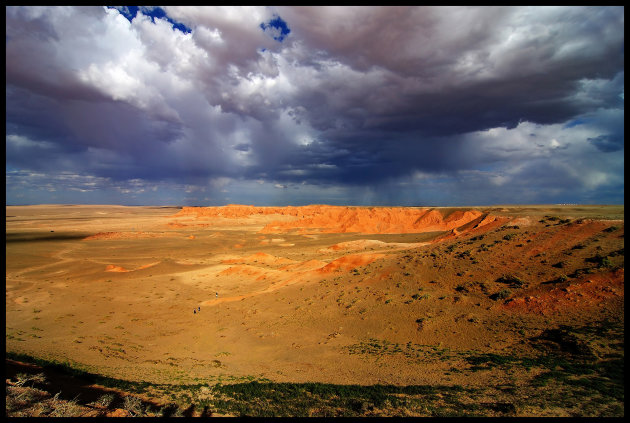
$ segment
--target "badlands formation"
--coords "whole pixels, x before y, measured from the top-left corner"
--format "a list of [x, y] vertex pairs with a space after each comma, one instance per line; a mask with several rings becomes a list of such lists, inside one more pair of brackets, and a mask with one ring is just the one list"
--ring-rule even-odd
[[[287, 221], [273, 221], [265, 226], [260, 232], [265, 233], [287, 232], [297, 230], [298, 233], [307, 233], [311, 231], [326, 233], [348, 233], [352, 232], [370, 234], [415, 233], [450, 230], [469, 223], [481, 217], [482, 212], [470, 210], [454, 212], [445, 218], [438, 210], [410, 208], [360, 208], [336, 206], [317, 205], [300, 207], [262, 207], [229, 205], [224, 207], [210, 207], [206, 208], [190, 207], [184, 207], [176, 216], [193, 216], [197, 218], [211, 218], [215, 217], [234, 218], [264, 215], [292, 216], [298, 219]], [[477, 224], [484, 224], [491, 223], [480, 219]]]
[[[517, 415], [573, 415], [590, 406], [597, 410], [614, 410], [621, 402], [613, 396], [594, 405], [575, 393], [595, 379], [612, 389], [618, 381], [615, 365], [623, 362], [624, 242], [623, 206], [540, 206], [449, 208], [305, 206], [301, 207], [182, 207], [52, 206], [6, 206], [6, 351], [68, 363], [83, 370], [125, 380], [176, 385], [249, 382], [253, 380], [294, 383], [314, 382], [346, 385], [446, 386], [476, 389], [514, 405]], [[559, 357], [568, 362], [595, 363], [585, 375], [557, 376], [570, 367], [550, 366], [544, 357]], [[552, 406], [537, 402], [544, 390], [546, 398], [575, 398]]]

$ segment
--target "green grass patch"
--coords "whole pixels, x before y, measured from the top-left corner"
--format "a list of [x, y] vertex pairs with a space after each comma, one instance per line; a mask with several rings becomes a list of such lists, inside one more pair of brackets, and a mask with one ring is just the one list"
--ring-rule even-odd
[[424, 404], [425, 416], [436, 415], [438, 399], [446, 397], [446, 404], [440, 408], [456, 413], [460, 402], [456, 400], [459, 394], [468, 391], [460, 386], [439, 386], [417, 385], [405, 386], [383, 385], [339, 385], [319, 383], [263, 383], [253, 382], [227, 385], [216, 385], [212, 391], [216, 399], [213, 405], [223, 411], [243, 416], [262, 417], [293, 417], [297, 416], [342, 417], [390, 415], [403, 415], [404, 410]]

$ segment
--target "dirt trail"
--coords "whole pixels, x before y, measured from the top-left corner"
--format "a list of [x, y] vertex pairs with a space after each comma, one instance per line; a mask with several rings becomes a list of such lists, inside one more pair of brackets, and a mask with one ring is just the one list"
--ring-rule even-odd
[[58, 260], [51, 263], [46, 264], [42, 265], [34, 266], [27, 267], [19, 271], [15, 272], [6, 272], [6, 279], [16, 278], [21, 276], [27, 273], [32, 272], [67, 263], [72, 262], [76, 260], [76, 258], [68, 258], [64, 256], [80, 249], [81, 245], [76, 244], [72, 247], [65, 248], [52, 254], [51, 258]]

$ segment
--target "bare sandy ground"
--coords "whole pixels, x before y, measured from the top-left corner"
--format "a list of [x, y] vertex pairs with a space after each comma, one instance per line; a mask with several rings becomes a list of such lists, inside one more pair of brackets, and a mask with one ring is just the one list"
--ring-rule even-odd
[[[455, 352], [473, 351], [482, 352], [531, 351], [525, 339], [562, 323], [588, 322], [606, 317], [623, 320], [623, 206], [525, 207], [404, 209], [399, 215], [385, 208], [361, 208], [354, 215], [346, 209], [257, 208], [183, 209], [168, 207], [74, 206], [6, 206], [6, 349], [72, 363], [85, 369], [118, 378], [169, 383], [192, 383], [198, 381], [233, 381], [263, 378], [279, 381], [351, 384], [396, 384], [489, 385], [519, 374], [468, 373], [448, 371], [464, 364]], [[609, 255], [621, 249], [621, 254], [611, 255], [615, 271], [603, 269], [549, 283], [590, 265], [584, 261], [598, 252]], [[360, 353], [361, 346], [371, 342], [414, 351], [414, 355]], [[490, 296], [507, 287], [496, 279], [507, 274], [516, 275], [527, 284], [511, 289], [510, 297], [498, 301]], [[561, 224], [544, 216], [570, 217], [571, 222]], [[431, 352], [449, 350], [449, 359]]]

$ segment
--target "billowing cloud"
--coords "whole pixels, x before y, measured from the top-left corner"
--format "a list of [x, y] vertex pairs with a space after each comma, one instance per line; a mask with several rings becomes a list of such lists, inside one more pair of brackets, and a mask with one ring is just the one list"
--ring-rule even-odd
[[[6, 102], [7, 202], [105, 202], [161, 204], [305, 204], [309, 203], [384, 204], [465, 204], [565, 202], [623, 203], [624, 18], [623, 7], [167, 7], [161, 8], [55, 7], [6, 7]], [[47, 189], [44, 181], [56, 181], [54, 190]]]

